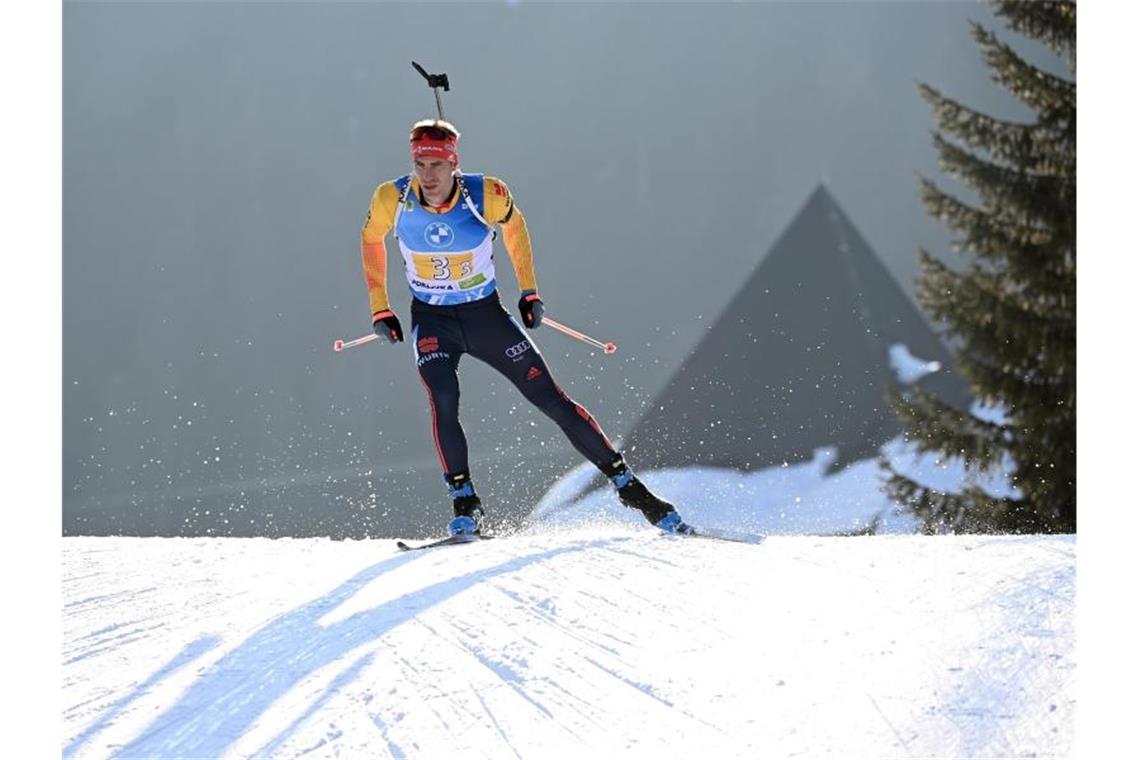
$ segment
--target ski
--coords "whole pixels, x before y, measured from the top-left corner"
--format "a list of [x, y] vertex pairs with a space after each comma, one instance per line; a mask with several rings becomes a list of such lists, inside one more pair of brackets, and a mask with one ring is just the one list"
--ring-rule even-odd
[[477, 542], [483, 540], [490, 540], [494, 536], [486, 535], [459, 534], [421, 544], [408, 544], [401, 540], [397, 540], [397, 547], [403, 551], [412, 551], [445, 546]]
[[761, 534], [751, 534], [715, 528], [703, 527], [687, 524], [688, 531], [666, 534], [689, 538], [701, 538], [749, 544], [761, 544], [767, 536]]
[[[687, 525], [688, 530], [676, 532], [668, 532], [663, 535], [681, 538], [693, 538], [715, 540], [751, 544], [761, 544], [767, 536], [760, 534], [751, 534], [721, 529]], [[410, 544], [400, 540], [396, 542], [399, 549], [403, 551], [413, 551], [471, 543], [495, 538], [491, 535], [480, 535], [460, 534], [418, 544]]]

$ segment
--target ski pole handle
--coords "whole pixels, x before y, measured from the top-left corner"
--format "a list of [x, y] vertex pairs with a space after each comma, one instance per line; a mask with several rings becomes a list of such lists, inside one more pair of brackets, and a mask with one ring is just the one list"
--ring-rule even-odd
[[368, 343], [379, 338], [379, 335], [373, 333], [347, 342], [341, 339], [335, 340], [333, 346], [334, 352], [340, 352], [345, 349]]
[[602, 349], [605, 354], [611, 354], [616, 352], [617, 348], [615, 344], [611, 342], [604, 343], [573, 329], [566, 326], [548, 317], [543, 317], [542, 324], [546, 324], [555, 329], [581, 341]]

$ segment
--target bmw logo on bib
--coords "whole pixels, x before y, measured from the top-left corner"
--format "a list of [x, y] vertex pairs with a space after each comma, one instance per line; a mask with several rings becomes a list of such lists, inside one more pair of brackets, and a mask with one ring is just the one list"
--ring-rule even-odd
[[444, 222], [436, 221], [429, 224], [426, 228], [424, 233], [426, 242], [430, 245], [437, 248], [444, 248], [451, 244], [454, 239], [454, 234], [451, 228]]

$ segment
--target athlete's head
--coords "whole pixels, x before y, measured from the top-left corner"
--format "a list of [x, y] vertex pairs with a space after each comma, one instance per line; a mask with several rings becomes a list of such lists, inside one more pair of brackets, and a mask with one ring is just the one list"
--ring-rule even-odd
[[453, 124], [443, 120], [428, 119], [417, 122], [412, 128], [410, 135], [411, 151], [413, 160], [423, 158], [436, 158], [448, 161], [454, 165], [458, 165], [457, 146], [460, 134]]
[[416, 123], [412, 129], [410, 137], [413, 167], [426, 198], [433, 203], [443, 202], [453, 189], [453, 176], [458, 164], [457, 145], [459, 133], [453, 125], [443, 120], [425, 120]]

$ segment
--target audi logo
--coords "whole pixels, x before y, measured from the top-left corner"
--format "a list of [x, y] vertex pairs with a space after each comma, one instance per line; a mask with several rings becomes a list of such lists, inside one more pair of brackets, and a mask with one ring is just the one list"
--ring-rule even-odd
[[506, 349], [505, 353], [510, 358], [515, 358], [521, 355], [531, 347], [529, 341], [525, 340]]

